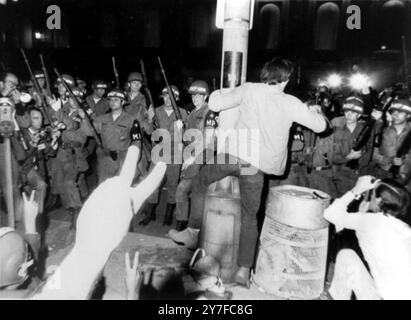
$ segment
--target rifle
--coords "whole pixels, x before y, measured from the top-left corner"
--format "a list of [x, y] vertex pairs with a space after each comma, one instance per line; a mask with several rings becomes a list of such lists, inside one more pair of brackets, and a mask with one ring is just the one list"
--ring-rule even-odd
[[[317, 138], [317, 134], [311, 131], [309, 134], [310, 139], [308, 148], [309, 147], [311, 148], [311, 152], [308, 156], [308, 159], [306, 164], [307, 168], [307, 173], [310, 174], [312, 170], [313, 166], [314, 150], [314, 148], [316, 144]], [[319, 92], [317, 91], [315, 95], [315, 104], [318, 105], [319, 101]]]
[[409, 93], [409, 85], [408, 80], [409, 76], [408, 71], [408, 61], [407, 56], [406, 45], [405, 36], [402, 36], [402, 45], [404, 64], [404, 72], [405, 82], [407, 93]]
[[48, 106], [47, 102], [39, 85], [36, 78], [35, 78], [29, 63], [25, 54], [24, 49], [21, 48], [21, 52], [30, 75], [30, 77], [32, 81], [36, 91], [40, 97], [41, 101], [41, 105], [40, 108], [44, 114], [44, 116], [46, 120], [49, 124], [52, 124], [52, 121], [49, 115], [46, 111], [45, 106]]
[[59, 73], [55, 67], [54, 71], [58, 77], [68, 93], [69, 93], [70, 98], [74, 101], [77, 107], [82, 109], [83, 110], [85, 114], [85, 118], [84, 119], [89, 127], [91, 128], [92, 134], [100, 148], [104, 149], [104, 148], [96, 130], [94, 126], [91, 121], [90, 117], [86, 109], [83, 104], [80, 103], [77, 98], [73, 93], [71, 89], [64, 80]]
[[[144, 89], [149, 101], [150, 105], [154, 108], [154, 103], [152, 97], [151, 92], [148, 86], [147, 81], [147, 77], [143, 60], [140, 60], [141, 70], [142, 72]], [[153, 122], [155, 127], [158, 128], [159, 126], [158, 120], [156, 115], [154, 113]]]
[[173, 110], [178, 120], [182, 120], [182, 117], [179, 109], [176, 103], [176, 102], [173, 91], [172, 90], [168, 82], [160, 57], [158, 57], [158, 60], [163, 78], [165, 82], [167, 89], [172, 105]]
[[40, 54], [40, 58], [42, 69], [43, 72], [45, 77], [46, 91], [48, 96], [51, 97], [52, 95], [51, 87], [50, 84], [50, 80], [48, 74], [43, 58], [42, 54]]
[[[396, 157], [401, 158], [402, 158], [407, 155], [407, 154], [411, 148], [411, 130], [410, 130], [407, 135], [402, 142], [396, 153]], [[394, 178], [399, 179], [403, 182], [407, 182], [408, 181], [410, 177], [409, 176], [411, 172], [407, 172], [405, 175], [400, 173], [401, 166], [391, 166], [390, 171], [393, 175]]]
[[112, 57], [113, 72], [114, 72], [115, 79], [116, 85], [116, 89], [120, 89], [120, 82], [119, 75], [118, 71], [116, 67], [115, 57]]
[[[370, 138], [375, 136], [374, 129], [377, 121], [370, 116], [366, 123], [358, 135], [355, 139], [353, 145], [352, 150], [357, 151], [355, 152], [362, 150], [363, 148], [368, 142]], [[385, 115], [392, 103], [395, 98], [397, 90], [393, 90], [389, 98], [387, 99], [382, 107], [375, 106], [374, 109], [381, 111]], [[347, 165], [352, 168], [358, 168], [358, 159], [354, 160], [350, 160]], [[374, 147], [375, 138], [372, 142], [371, 153]]]

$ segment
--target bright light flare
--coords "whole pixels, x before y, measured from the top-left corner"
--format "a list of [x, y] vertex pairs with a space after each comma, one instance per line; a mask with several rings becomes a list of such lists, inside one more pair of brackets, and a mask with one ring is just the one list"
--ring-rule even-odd
[[327, 81], [328, 85], [333, 88], [339, 87], [342, 83], [342, 79], [340, 75], [336, 74], [332, 74], [328, 77]]
[[352, 75], [349, 80], [349, 84], [353, 89], [357, 90], [361, 90], [364, 88], [369, 86], [370, 82], [370, 81], [369, 77], [363, 74], [359, 73]]
[[41, 39], [42, 38], [42, 34], [39, 32], [35, 32], [35, 39]]

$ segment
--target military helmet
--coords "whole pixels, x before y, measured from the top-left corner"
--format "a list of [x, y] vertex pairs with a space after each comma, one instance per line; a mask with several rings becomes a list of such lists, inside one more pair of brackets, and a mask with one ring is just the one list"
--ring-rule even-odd
[[34, 263], [30, 256], [27, 244], [21, 235], [13, 229], [8, 227], [0, 228], [0, 288], [9, 286], [22, 284], [28, 278], [28, 268]]
[[64, 74], [60, 76], [62, 77], [57, 79], [57, 84], [60, 84], [61, 82], [61, 78], [65, 81], [66, 85], [67, 83], [69, 87], [73, 87], [75, 86], [75, 82], [74, 78], [70, 75], [66, 74]]
[[95, 89], [108, 89], [108, 87], [107, 83], [103, 80], [95, 80], [92, 85], [92, 88]]
[[[77, 87], [75, 87], [71, 88], [71, 89], [75, 97], [81, 100], [84, 99], [84, 92], [82, 91]], [[70, 97], [69, 93], [67, 91], [65, 96]]]
[[410, 100], [403, 98], [396, 98], [392, 103], [389, 109], [389, 111], [393, 111], [396, 110], [410, 114], [411, 114], [411, 104]]
[[44, 72], [43, 72], [39, 70], [36, 70], [33, 72], [34, 78], [39, 79], [44, 79], [45, 77], [45, 76]]
[[123, 100], [124, 101], [126, 100], [126, 96], [124, 92], [120, 90], [116, 89], [111, 90], [107, 95], [107, 98], [119, 98]]
[[137, 72], [132, 72], [128, 75], [127, 82], [135, 81], [139, 81], [141, 82], [143, 81], [143, 77], [142, 77], [141, 73]]
[[363, 114], [364, 110], [364, 103], [362, 99], [358, 97], [354, 96], [351, 96], [344, 100], [343, 107], [342, 106], [343, 111], [352, 111], [356, 112], [360, 114]]
[[[172, 85], [170, 86], [176, 100], [178, 100], [180, 94], [178, 88], [174, 85]], [[161, 93], [161, 97], [165, 97], [163, 96], [168, 95], [168, 91], [167, 87], [164, 87]]]
[[196, 80], [191, 84], [189, 88], [188, 93], [192, 95], [197, 94], [208, 95], [209, 93], [209, 88], [208, 83], [202, 80]]

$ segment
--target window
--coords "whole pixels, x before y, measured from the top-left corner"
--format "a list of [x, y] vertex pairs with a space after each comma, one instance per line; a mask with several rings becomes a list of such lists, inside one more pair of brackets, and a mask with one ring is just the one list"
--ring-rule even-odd
[[327, 2], [319, 7], [317, 12], [315, 32], [315, 50], [328, 51], [335, 51], [336, 49], [340, 11], [339, 6], [331, 2]]
[[280, 10], [278, 6], [274, 4], [265, 4], [261, 9], [259, 13], [259, 20], [260, 34], [262, 38], [262, 45], [264, 49], [271, 50], [275, 50], [278, 48], [279, 42], [281, 14]]

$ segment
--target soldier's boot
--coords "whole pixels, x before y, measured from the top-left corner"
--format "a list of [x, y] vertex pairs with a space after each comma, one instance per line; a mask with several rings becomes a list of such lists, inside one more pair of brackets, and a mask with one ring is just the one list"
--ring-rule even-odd
[[145, 212], [145, 216], [143, 220], [139, 222], [139, 225], [145, 226], [149, 224], [151, 221], [155, 221], [156, 219], [156, 213], [157, 204], [155, 204], [149, 203], [148, 205], [147, 203], [147, 208]]
[[234, 281], [238, 284], [242, 286], [248, 288], [246, 289], [250, 288], [250, 269], [246, 267], [240, 267], [234, 277]]
[[166, 211], [163, 223], [163, 225], [171, 226], [173, 221], [173, 214], [176, 204], [168, 203], [167, 204]]
[[177, 220], [176, 223], [176, 230], [178, 231], [182, 231], [186, 229], [188, 225], [188, 221], [184, 220]]

